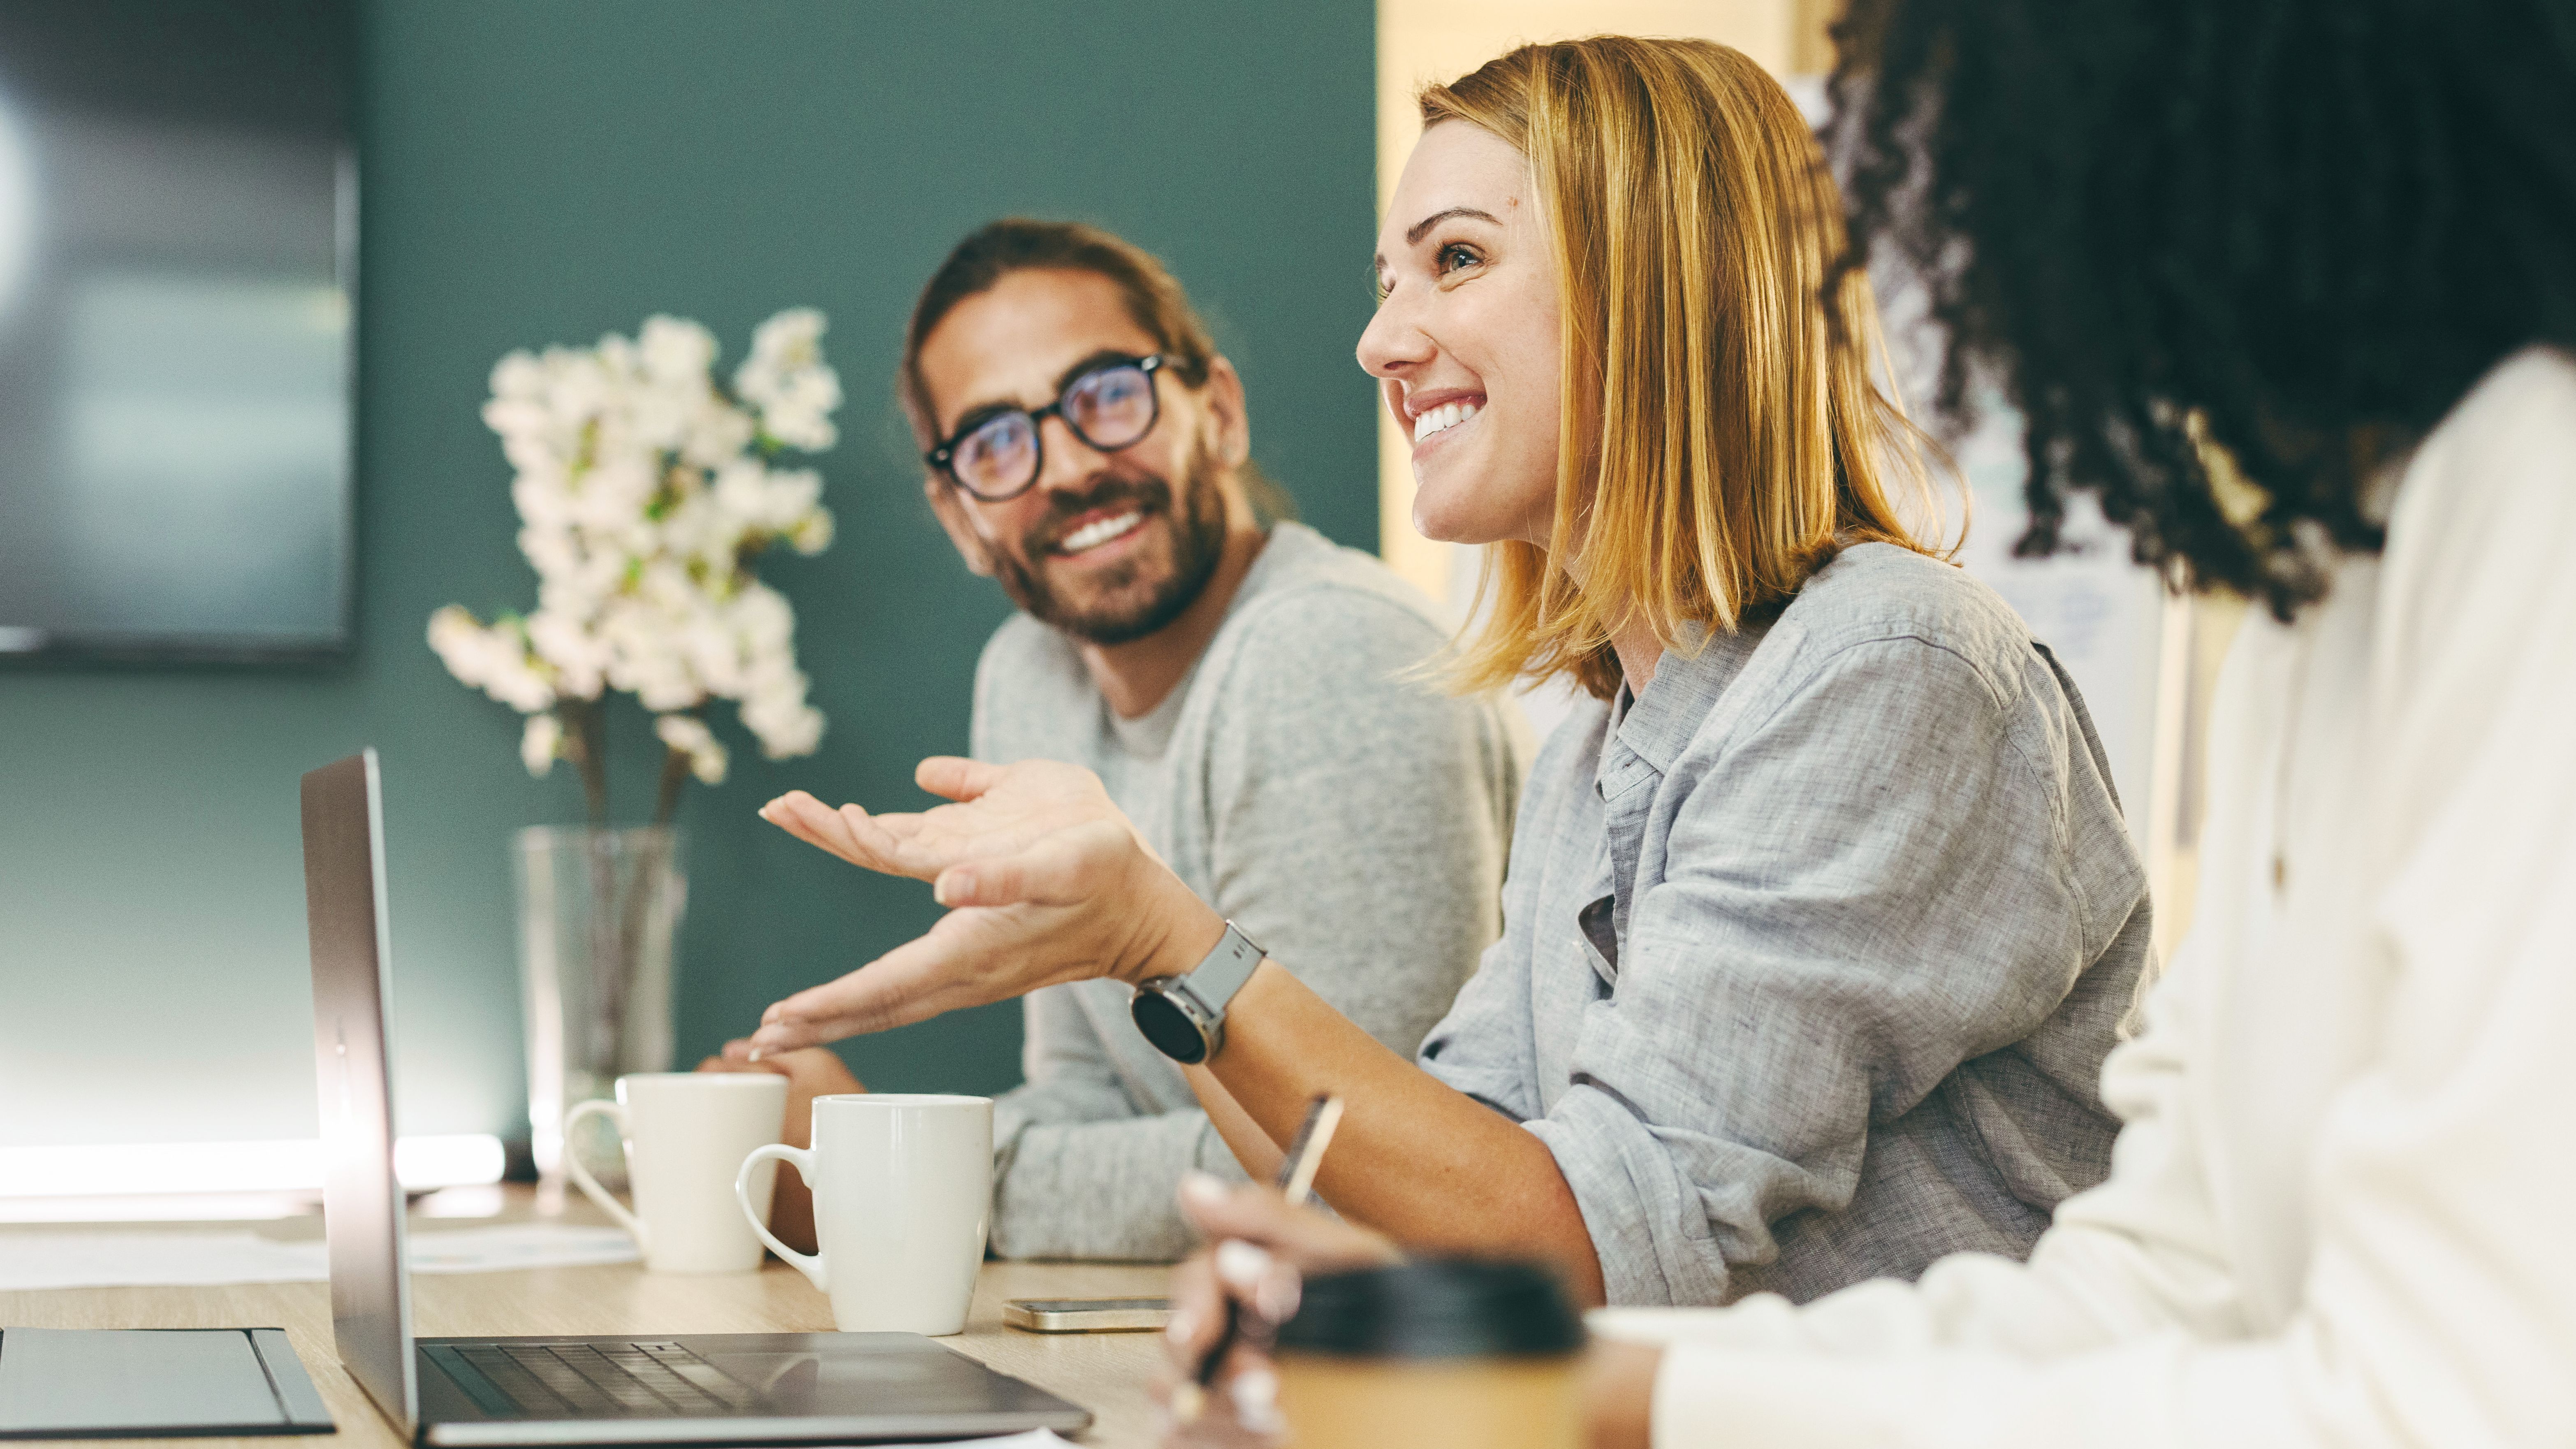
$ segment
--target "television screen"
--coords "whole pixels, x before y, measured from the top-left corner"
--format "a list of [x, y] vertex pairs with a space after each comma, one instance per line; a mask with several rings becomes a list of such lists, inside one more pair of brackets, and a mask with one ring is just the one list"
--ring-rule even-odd
[[350, 633], [355, 189], [351, 124], [353, 0], [9, 0], [0, 5], [0, 655], [103, 655], [170, 659], [327, 657], [346, 649]]

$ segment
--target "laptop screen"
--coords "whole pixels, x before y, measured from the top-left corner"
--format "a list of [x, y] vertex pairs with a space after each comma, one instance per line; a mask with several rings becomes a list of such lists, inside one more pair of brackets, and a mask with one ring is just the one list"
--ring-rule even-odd
[[325, 1162], [324, 1209], [334, 1330], [339, 1358], [379, 1408], [410, 1434], [419, 1419], [403, 1240], [403, 1197], [395, 1176], [386, 1011], [390, 956], [379, 775], [376, 753], [371, 748], [302, 777], [302, 827], [314, 1000], [320, 1119]]

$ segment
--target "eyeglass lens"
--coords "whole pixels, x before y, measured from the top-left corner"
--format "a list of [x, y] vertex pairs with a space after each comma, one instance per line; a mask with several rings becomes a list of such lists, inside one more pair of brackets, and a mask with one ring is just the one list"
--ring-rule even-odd
[[[1141, 366], [1123, 363], [1086, 373], [1066, 388], [1055, 409], [1077, 436], [1094, 450], [1115, 451], [1139, 442], [1156, 422], [1156, 395], [1151, 374]], [[1028, 412], [1015, 410], [996, 415], [963, 438], [953, 449], [951, 468], [958, 480], [978, 495], [1008, 495], [1031, 485], [1041, 464], [1038, 421]]]

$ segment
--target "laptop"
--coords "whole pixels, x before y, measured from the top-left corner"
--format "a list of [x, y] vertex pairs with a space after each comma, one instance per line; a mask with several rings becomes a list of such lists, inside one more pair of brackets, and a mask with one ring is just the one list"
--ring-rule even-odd
[[450, 1446], [793, 1443], [954, 1438], [1088, 1427], [1088, 1411], [913, 1333], [802, 1333], [617, 1337], [414, 1338], [404, 1262], [404, 1200], [392, 1163], [393, 1120], [385, 1009], [391, 961], [379, 764], [372, 748], [303, 776], [302, 819], [326, 1181], [324, 1202], [333, 1325], [339, 1359], [379, 1410], [414, 1443]]

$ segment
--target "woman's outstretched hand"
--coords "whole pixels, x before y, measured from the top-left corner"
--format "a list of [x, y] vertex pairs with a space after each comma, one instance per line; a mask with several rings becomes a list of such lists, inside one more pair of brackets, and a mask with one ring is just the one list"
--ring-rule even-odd
[[961, 1008], [1012, 998], [1047, 984], [1104, 977], [1136, 981], [1191, 970], [1221, 937], [1224, 923], [1159, 861], [1088, 770], [1044, 760], [996, 766], [944, 756], [924, 761], [915, 776], [923, 788], [957, 802], [917, 814], [872, 815], [855, 804], [832, 809], [800, 790], [767, 804], [760, 815], [798, 838], [869, 870], [930, 881], [939, 902], [952, 909], [926, 934], [841, 978], [771, 1005], [749, 1043], [762, 1056], [903, 1025]]

